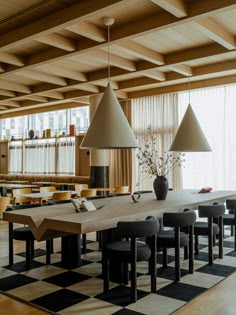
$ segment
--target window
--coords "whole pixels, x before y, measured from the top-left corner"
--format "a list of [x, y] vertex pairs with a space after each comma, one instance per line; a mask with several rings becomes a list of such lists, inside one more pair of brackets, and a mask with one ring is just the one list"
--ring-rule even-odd
[[[23, 173], [30, 174], [75, 174], [75, 139], [71, 137], [39, 139], [9, 142], [9, 173], [19, 174]], [[41, 138], [43, 134], [43, 130], [51, 128], [51, 137], [62, 135], [62, 131], [67, 135], [69, 131], [69, 124], [76, 124], [76, 133], [83, 131], [84, 133], [88, 129], [89, 117], [89, 106], [85, 106], [83, 107], [30, 115], [4, 119], [0, 119], [0, 138], [10, 140], [13, 135], [15, 140], [28, 138], [29, 129], [34, 129], [34, 134], [37, 138]]]

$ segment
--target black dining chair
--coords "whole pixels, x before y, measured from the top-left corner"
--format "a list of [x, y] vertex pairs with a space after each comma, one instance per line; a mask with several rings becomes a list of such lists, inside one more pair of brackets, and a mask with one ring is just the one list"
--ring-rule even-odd
[[[225, 212], [225, 208], [224, 204], [215, 203], [211, 205], [200, 205], [198, 208], [198, 212], [199, 218], [206, 218], [207, 222], [196, 221], [194, 225], [195, 245], [195, 254], [198, 255], [199, 253], [198, 246], [199, 248], [199, 236], [208, 236], [208, 258], [209, 264], [213, 264], [213, 247], [215, 244], [215, 239], [218, 234], [219, 257], [219, 258], [223, 258], [223, 216]], [[218, 221], [218, 224], [213, 222], [214, 219]]]
[[[179, 281], [181, 276], [180, 263], [180, 249], [182, 246], [185, 250], [185, 258], [189, 258], [189, 272], [193, 273], [194, 269], [193, 246], [193, 226], [196, 220], [196, 213], [192, 210], [185, 212], [168, 212], [164, 213], [163, 218], [163, 225], [157, 235], [157, 250], [163, 249], [163, 268], [167, 268], [168, 261], [167, 248], [175, 248], [175, 277], [176, 281]], [[187, 228], [186, 232], [181, 232], [180, 229], [183, 228]], [[173, 229], [165, 229], [167, 228], [175, 228]]]
[[[136, 263], [140, 261], [149, 261], [149, 268], [151, 279], [151, 292], [156, 292], [156, 236], [159, 229], [159, 221], [151, 216], [144, 221], [136, 221], [118, 222], [116, 231], [116, 235], [120, 240], [107, 243], [103, 245], [102, 252], [102, 268], [104, 280], [104, 292], [107, 292], [109, 288], [109, 279], [110, 261], [122, 263], [125, 271], [124, 274], [128, 275], [128, 264], [131, 264], [131, 301], [136, 303], [137, 297]], [[149, 238], [149, 244], [139, 241], [138, 238]], [[127, 277], [125, 277], [124, 283], [127, 284]]]
[[234, 236], [234, 249], [236, 252], [236, 199], [227, 199], [226, 202], [226, 209], [229, 211], [226, 213], [224, 213], [223, 218], [223, 226], [230, 226], [231, 228], [231, 236]]
[[[29, 226], [26, 226], [18, 227], [14, 229], [13, 224], [13, 222], [9, 222], [9, 265], [12, 265], [14, 261], [14, 246], [13, 242], [14, 240], [25, 241], [26, 245], [26, 269], [29, 269], [31, 265], [32, 261], [34, 257], [34, 244], [35, 238]], [[25, 204], [23, 205], [16, 205], [7, 207], [6, 211], [20, 210], [25, 209], [39, 207], [42, 205], [36, 204]], [[50, 257], [52, 249], [52, 240], [50, 239], [51, 240], [46, 240], [46, 263], [50, 265]]]

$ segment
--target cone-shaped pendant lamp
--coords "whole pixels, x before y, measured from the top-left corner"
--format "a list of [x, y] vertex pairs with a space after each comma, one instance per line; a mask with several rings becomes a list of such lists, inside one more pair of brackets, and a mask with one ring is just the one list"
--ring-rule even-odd
[[169, 150], [170, 151], [193, 152], [198, 152], [211, 151], [211, 148], [194, 113], [190, 104], [189, 104], [181, 123], [178, 129], [172, 144]]
[[81, 145], [82, 148], [108, 149], [111, 148], [131, 148], [138, 147], [137, 142], [134, 136], [130, 126], [117, 99], [115, 94], [109, 83], [100, 102], [96, 111], [93, 119]]
[[86, 134], [81, 144], [81, 148], [107, 149], [124, 148], [133, 148], [138, 147], [138, 145], [131, 128], [114, 92], [111, 87], [110, 82], [110, 74], [109, 51], [109, 39], [110, 37], [109, 28], [114, 22], [114, 18], [104, 18], [103, 20], [104, 24], [108, 26], [108, 84], [106, 88], [103, 96], [100, 102], [96, 111]]

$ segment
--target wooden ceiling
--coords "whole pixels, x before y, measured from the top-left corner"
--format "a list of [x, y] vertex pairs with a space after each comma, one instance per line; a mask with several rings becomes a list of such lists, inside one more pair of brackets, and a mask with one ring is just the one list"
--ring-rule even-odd
[[128, 99], [177, 91], [186, 90], [190, 80], [192, 88], [204, 87], [236, 82], [236, 0], [70, 0], [0, 0], [0, 118], [21, 114], [23, 110], [35, 109], [41, 111], [44, 106], [72, 107], [87, 103], [90, 95], [101, 93], [107, 84], [108, 70], [108, 57], [107, 28], [101, 20], [105, 17], [113, 17], [117, 21], [111, 26], [110, 39], [110, 58], [111, 73], [110, 77], [113, 88], [120, 99]]

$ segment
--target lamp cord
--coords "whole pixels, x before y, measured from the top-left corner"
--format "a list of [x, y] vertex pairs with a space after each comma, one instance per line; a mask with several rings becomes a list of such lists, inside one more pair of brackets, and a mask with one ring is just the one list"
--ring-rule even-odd
[[110, 42], [110, 25], [108, 25], [108, 83], [110, 83], [110, 44], [109, 46]]
[[188, 84], [189, 98], [189, 106], [190, 104], [190, 76], [188, 79]]

